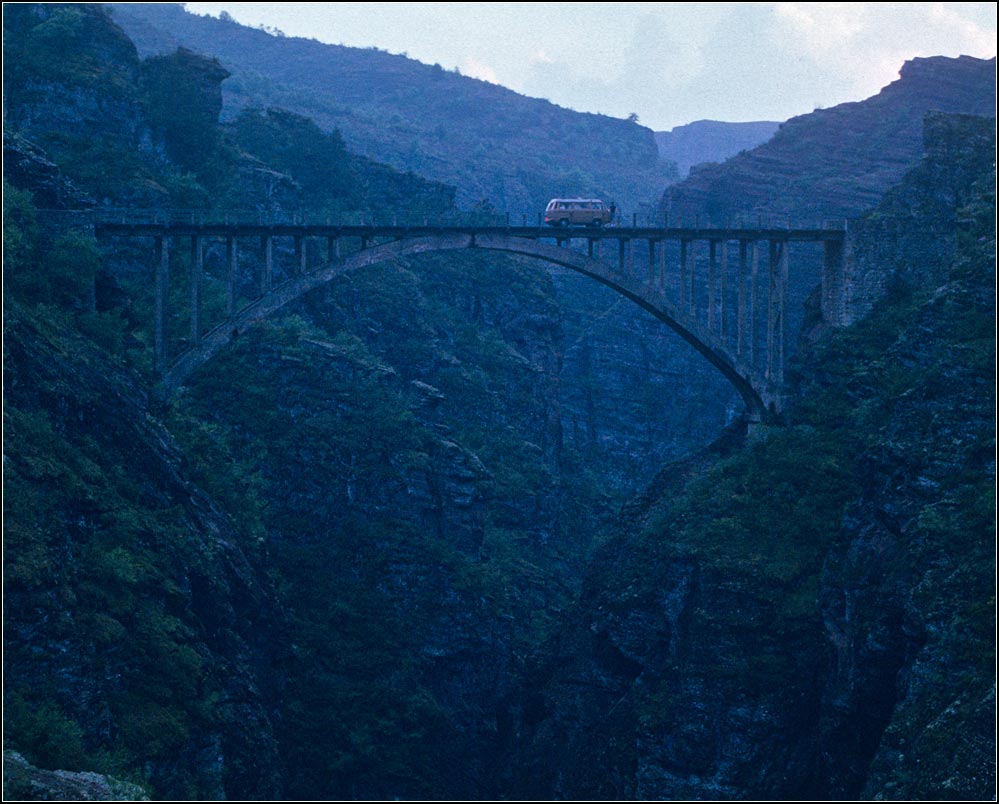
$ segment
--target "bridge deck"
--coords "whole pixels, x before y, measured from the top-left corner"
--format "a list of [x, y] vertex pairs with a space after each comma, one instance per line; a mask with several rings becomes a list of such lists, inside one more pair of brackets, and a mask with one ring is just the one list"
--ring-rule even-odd
[[402, 225], [359, 225], [267, 223], [131, 222], [100, 221], [94, 224], [95, 234], [102, 236], [137, 236], [270, 237], [395, 238], [450, 235], [495, 235], [558, 240], [581, 239], [597, 240], [612, 239], [731, 241], [840, 242], [845, 239], [845, 230], [828, 228], [778, 228], [632, 227], [628, 226], [555, 228], [550, 226]]

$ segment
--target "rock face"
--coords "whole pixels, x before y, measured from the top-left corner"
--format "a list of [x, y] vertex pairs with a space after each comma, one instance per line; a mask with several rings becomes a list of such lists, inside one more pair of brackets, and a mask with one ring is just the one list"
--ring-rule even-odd
[[781, 125], [777, 121], [762, 121], [735, 123], [709, 120], [700, 120], [655, 134], [660, 156], [677, 164], [681, 176], [686, 177], [693, 167], [708, 162], [721, 162], [746, 150], [751, 149], [769, 140]]
[[13, 185], [31, 192], [37, 204], [43, 208], [54, 209], [70, 208], [75, 209], [92, 205], [94, 201], [84, 194], [63, 176], [58, 166], [44, 155], [41, 150], [18, 134], [5, 130], [3, 135], [4, 159], [4, 177]]
[[908, 174], [905, 181], [887, 193], [876, 213], [851, 221], [846, 258], [848, 269], [846, 299], [847, 319], [853, 321], [865, 315], [884, 294], [892, 278], [904, 274], [909, 282], [926, 288], [939, 284], [952, 258], [958, 234], [964, 224], [960, 219], [975, 182], [995, 157], [995, 118], [931, 113], [924, 120], [924, 161]]
[[100, 774], [90, 772], [48, 771], [36, 768], [15, 751], [4, 751], [3, 790], [4, 798], [10, 800], [57, 801], [75, 800], [80, 801], [148, 801], [148, 795], [140, 786]]
[[[45, 326], [8, 304], [5, 313], [5, 541], [10, 554], [5, 582], [5, 725], [13, 746], [57, 767], [78, 767], [100, 747], [144, 752], [152, 785], [182, 798], [219, 796], [270, 797], [276, 793], [276, 756], [268, 702], [261, 688], [268, 657], [282, 652], [271, 583], [252, 556], [252, 550], [212, 499], [185, 477], [183, 457], [175, 442], [149, 414], [145, 396], [130, 378], [84, 340]], [[206, 695], [217, 696], [218, 706], [203, 707]]]

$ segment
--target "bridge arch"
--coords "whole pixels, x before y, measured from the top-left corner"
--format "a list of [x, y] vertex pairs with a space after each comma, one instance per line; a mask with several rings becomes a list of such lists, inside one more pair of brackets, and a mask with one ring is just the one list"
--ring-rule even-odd
[[502, 234], [447, 233], [438, 235], [408, 237], [368, 247], [309, 273], [295, 277], [245, 307], [224, 323], [202, 336], [198, 346], [185, 353], [164, 373], [157, 390], [162, 399], [171, 397], [196, 370], [217, 354], [235, 337], [249, 329], [257, 322], [315, 289], [341, 276], [364, 267], [410, 255], [468, 249], [477, 249], [510, 253], [534, 258], [563, 267], [595, 280], [627, 298], [668, 326], [723, 374], [744, 400], [749, 416], [756, 421], [766, 420], [779, 406], [779, 391], [750, 367], [733, 359], [720, 342], [695, 320], [685, 315], [652, 285], [615, 271], [605, 263], [576, 251], [528, 238]]

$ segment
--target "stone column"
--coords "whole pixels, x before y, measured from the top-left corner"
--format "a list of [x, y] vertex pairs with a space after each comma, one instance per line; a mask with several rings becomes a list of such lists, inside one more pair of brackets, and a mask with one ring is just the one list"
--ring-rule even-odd
[[783, 380], [786, 330], [785, 321], [786, 288], [789, 269], [788, 243], [784, 241], [770, 241], [768, 324], [767, 341], [767, 360], [766, 377], [781, 386]]
[[821, 309], [823, 321], [833, 326], [845, 326], [850, 324], [846, 296], [847, 290], [844, 242], [838, 241], [823, 241], [823, 267], [821, 281]]
[[777, 384], [783, 387], [786, 356], [786, 340], [787, 336], [786, 315], [786, 308], [789, 271], [789, 242], [785, 241], [782, 246], [779, 270], [779, 302], [778, 363]]
[[226, 293], [226, 311], [227, 317], [232, 317], [235, 313], [237, 298], [238, 257], [237, 244], [234, 235], [230, 234], [226, 238], [227, 270]]
[[649, 287], [651, 288], [655, 286], [656, 282], [656, 266], [655, 241], [651, 238], [648, 239], [648, 252], [649, 264], [648, 269]]
[[739, 240], [739, 259], [737, 289], [737, 336], [736, 353], [740, 358], [744, 352], [745, 340], [746, 316], [746, 289], [747, 257], [747, 244], [746, 240]]
[[712, 238], [709, 242], [709, 267], [708, 290], [708, 308], [707, 313], [708, 331], [713, 334], [714, 330], [716, 287], [717, 259], [717, 241]]
[[724, 339], [726, 331], [726, 286], [728, 243], [727, 239], [719, 242], [721, 252], [720, 257], [720, 264], [719, 289], [720, 293], [719, 308], [719, 331], [722, 338]]
[[200, 315], [201, 289], [203, 269], [203, 251], [202, 238], [196, 235], [191, 238], [191, 279], [190, 283], [191, 300], [190, 341], [195, 348], [200, 344], [200, 332], [201, 328]]
[[750, 364], [755, 366], [756, 305], [759, 265], [759, 253], [758, 242], [754, 240], [750, 243], [751, 255], [751, 267], [749, 297], [749, 346]]
[[680, 258], [679, 262], [680, 276], [680, 307], [682, 311], [688, 312], [688, 241], [685, 239], [681, 239], [680, 244]]
[[659, 243], [659, 285], [661, 290], [665, 293], [666, 287], [666, 257], [667, 241], [662, 239]]
[[306, 252], [304, 240], [303, 236], [295, 236], [294, 241], [295, 259], [297, 274], [300, 276], [305, 274], [305, 266]]
[[273, 277], [273, 238], [269, 235], [262, 236], [263, 260], [260, 295], [264, 296], [269, 293], [272, 287]]
[[167, 367], [166, 323], [169, 286], [169, 239], [164, 236], [157, 236], [155, 240], [155, 246], [159, 256], [155, 274], [154, 325], [154, 369], [159, 374], [164, 373]]

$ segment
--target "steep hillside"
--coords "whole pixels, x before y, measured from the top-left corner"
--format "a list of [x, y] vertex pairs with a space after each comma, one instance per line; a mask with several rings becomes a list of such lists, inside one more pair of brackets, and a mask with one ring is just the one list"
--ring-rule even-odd
[[113, 14], [144, 55], [171, 52], [179, 45], [216, 58], [233, 74], [225, 89], [226, 117], [234, 117], [242, 108], [275, 106], [309, 116], [327, 131], [338, 127], [350, 148], [396, 167], [457, 186], [459, 203], [467, 207], [485, 199], [501, 210], [534, 215], [555, 195], [591, 194], [614, 199], [628, 212], [657, 198], [673, 175], [672, 166], [661, 163], [652, 132], [631, 122], [599, 115], [578, 113], [539, 99], [528, 98], [501, 87], [374, 49], [351, 48], [291, 37], [279, 37], [226, 20], [187, 14], [179, 4], [111, 4]]
[[762, 121], [736, 123], [708, 120], [700, 120], [665, 131], [654, 133], [661, 157], [675, 163], [681, 175], [685, 177], [693, 166], [708, 162], [722, 162], [744, 150], [753, 148], [767, 141], [778, 130], [780, 122]]
[[[6, 20], [22, 51], [48, 43], [47, 58], [26, 64], [10, 97], [5, 145], [19, 164], [4, 192], [5, 300], [5, 744], [37, 768], [97, 772], [138, 784], [159, 798], [473, 798], [487, 796], [505, 702], [523, 663], [576, 593], [581, 563], [620, 493], [561, 441], [561, 318], [550, 276], [530, 263], [466, 254], [401, 260], [344, 278], [248, 335], [193, 379], [187, 391], [167, 407], [149, 402], [149, 246], [95, 241], [34, 202], [33, 193], [75, 208], [86, 191], [102, 202], [168, 206], [182, 196], [222, 205], [316, 212], [343, 203], [370, 213], [373, 186], [411, 204], [450, 204], [448, 189], [351, 154], [337, 136], [290, 112], [246, 112], [225, 128], [215, 122], [225, 70], [188, 50], [142, 61], [98, 6], [21, 6]], [[206, 248], [205, 308], [218, 312], [224, 296], [216, 243]], [[82, 127], [129, 156], [118, 161], [98, 147], [87, 163], [72, 132]], [[188, 254], [177, 248], [172, 266], [174, 300], [187, 294]], [[36, 773], [13, 762], [11, 794]], [[256, 267], [248, 248], [239, 262], [249, 281]], [[169, 332], [184, 330], [178, 302]]]
[[[523, 798], [762, 799], [982, 799], [995, 790], [994, 597], [995, 525], [995, 177], [991, 159], [967, 161], [952, 151], [946, 163], [934, 153], [867, 220], [884, 222], [895, 233], [893, 262], [883, 267], [891, 291], [864, 321], [815, 343], [798, 361], [790, 426], [728, 447], [724, 456], [665, 469], [659, 487], [594, 557], [581, 601], [519, 699], [520, 715], [509, 739], [519, 752], [510, 772]], [[938, 223], [957, 231], [947, 262], [928, 273], [909, 207], [938, 204], [937, 184], [923, 181], [930, 172], [962, 188]], [[952, 132], [966, 132], [967, 119], [951, 118]]]

